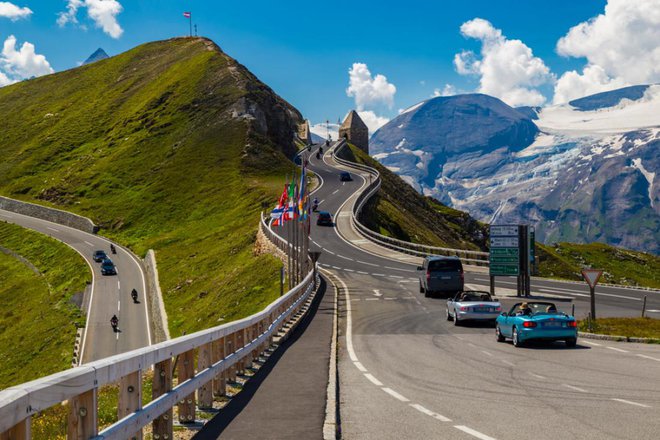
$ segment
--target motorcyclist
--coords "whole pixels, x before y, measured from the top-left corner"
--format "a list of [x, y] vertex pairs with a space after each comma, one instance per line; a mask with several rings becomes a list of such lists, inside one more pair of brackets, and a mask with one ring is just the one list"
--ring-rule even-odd
[[316, 154], [316, 159], [320, 159], [321, 155], [321, 154], [318, 150]]
[[110, 244], [110, 249], [113, 254], [116, 254], [116, 249], [114, 245], [112, 244]]
[[312, 209], [313, 211], [317, 211], [319, 204], [318, 198], [315, 197], [313, 200]]
[[131, 296], [134, 302], [137, 302], [138, 294], [137, 290], [134, 287], [131, 292]]
[[322, 154], [323, 154], [323, 147], [321, 146], [319, 146], [319, 153]]
[[118, 317], [115, 315], [114, 314], [110, 320], [111, 325], [114, 331], [115, 330], [116, 332], [118, 325], [118, 321], [119, 323]]

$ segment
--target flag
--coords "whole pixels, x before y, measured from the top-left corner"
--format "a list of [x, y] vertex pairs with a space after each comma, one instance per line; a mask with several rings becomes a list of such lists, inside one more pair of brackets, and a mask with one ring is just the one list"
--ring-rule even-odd
[[270, 215], [273, 220], [273, 226], [281, 226], [283, 223], [283, 214], [284, 214], [287, 197], [287, 185], [285, 184], [283, 193], [281, 195], [275, 208], [272, 210]]
[[293, 220], [297, 217], [296, 206], [297, 190], [297, 186], [295, 182], [291, 182], [288, 186], [288, 205], [286, 210], [284, 214], [284, 221]]
[[304, 165], [303, 165], [301, 173], [298, 198], [297, 199], [297, 204], [298, 214], [301, 221], [305, 218], [306, 211], [304, 206], [306, 194], [305, 195], [306, 173], [306, 169]]
[[190, 17], [191, 19], [191, 12], [183, 12], [183, 15], [184, 17], [189, 19]]

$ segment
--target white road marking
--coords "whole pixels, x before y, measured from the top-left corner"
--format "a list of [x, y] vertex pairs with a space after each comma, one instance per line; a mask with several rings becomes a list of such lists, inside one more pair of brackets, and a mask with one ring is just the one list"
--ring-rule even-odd
[[393, 275], [389, 275], [390, 278], [402, 279], [405, 277]]
[[410, 400], [388, 387], [386, 387], [381, 388], [381, 389], [393, 397], [403, 402], [409, 402]]
[[376, 264], [375, 264], [362, 261], [358, 260], [355, 260], [359, 263], [371, 266], [378, 267], [380, 266]]
[[594, 346], [602, 346], [602, 344], [597, 343], [582, 339], [581, 342]]
[[332, 195], [336, 194], [339, 190], [338, 188], [337, 190], [335, 190], [332, 194]]
[[368, 273], [363, 271], [357, 271], [357, 273], [361, 274], [368, 275]]
[[652, 309], [650, 310], [646, 310], [647, 313], [660, 313], [660, 310]]
[[324, 263], [320, 263], [321, 266], [326, 267], [331, 267], [331, 265]]
[[573, 390], [585, 393], [589, 392], [588, 391], [578, 387], [567, 384], [562, 384], [563, 386]]
[[60, 232], [58, 229], [50, 227], [48, 227], [46, 228], [52, 231], [59, 232]]
[[[582, 292], [576, 292], [572, 290], [559, 288], [539, 288], [538, 290], [542, 292], [559, 293], [563, 293], [571, 295], [585, 297], [591, 296]], [[596, 292], [595, 295], [600, 296], [604, 296], [625, 299], [637, 301], [642, 301], [642, 298], [633, 297], [622, 295], [611, 294]]]
[[491, 437], [480, 432], [463, 425], [454, 425], [454, 427], [481, 440], [497, 440], [492, 437]]
[[376, 301], [380, 299], [378, 298], [367, 298], [364, 300], [369, 301]]
[[385, 300], [395, 300], [398, 298], [382, 298]]
[[611, 350], [623, 353], [628, 353], [629, 351], [613, 347], [607, 346], [606, 347], [606, 348]]
[[335, 253], [327, 249], [323, 248], [323, 252], [324, 251], [332, 255], [335, 255]]
[[375, 289], [373, 291], [375, 296], [380, 297], [378, 296], [382, 296], [382, 295], [379, 290]]
[[500, 360], [504, 363], [510, 366], [514, 367], [516, 365], [514, 364], [509, 361], [505, 360]]
[[342, 255], [337, 254], [337, 257], [347, 260], [351, 261], [355, 261], [352, 258], [346, 257]]
[[381, 382], [372, 375], [373, 374], [368, 373], [364, 373], [364, 376], [375, 385], [381, 387], [383, 386], [383, 383]]
[[94, 245], [88, 241], [84, 241], [85, 243], [91, 247], [94, 247]]
[[118, 290], [121, 290], [121, 286], [120, 281], [117, 281], [117, 284]]
[[410, 272], [410, 270], [409, 269], [405, 269], [397, 268], [393, 267], [385, 266], [385, 268], [393, 270], [397, 270], [401, 271]]
[[349, 272], [356, 272], [352, 269], [345, 268], [342, 270]]
[[494, 355], [489, 352], [484, 350], [483, 351], [482, 349], [482, 353], [486, 354], [486, 355], [491, 357]]
[[646, 408], [650, 408], [650, 406], [643, 404], [635, 402], [622, 399], [614, 398], [611, 399], [611, 400], [632, 405]]
[[645, 355], [641, 354], [637, 354], [637, 356], [643, 358], [660, 362], [660, 359]]
[[384, 277], [385, 275], [386, 274], [375, 273], [370, 274], [373, 276], [377, 276]]
[[427, 415], [437, 419], [444, 422], [451, 422], [451, 419], [431, 411], [419, 404], [412, 404], [411, 402], [410, 406]]
[[354, 361], [356, 362], [353, 362], [356, 367], [362, 372], [367, 372], [367, 369], [358, 361]]
[[332, 268], [339, 270], [343, 269], [341, 268], [336, 266], [332, 266]]
[[530, 372], [527, 373], [530, 375], [538, 379], [546, 379], [546, 377]]

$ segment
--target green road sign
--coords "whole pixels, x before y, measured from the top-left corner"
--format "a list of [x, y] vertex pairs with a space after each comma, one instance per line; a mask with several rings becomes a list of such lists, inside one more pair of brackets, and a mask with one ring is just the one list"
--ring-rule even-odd
[[491, 255], [490, 258], [490, 264], [496, 263], [509, 264], [513, 264], [517, 265], [519, 261], [518, 256], [507, 256], [495, 255]]
[[499, 256], [513, 256], [518, 257], [519, 255], [519, 249], [517, 248], [493, 248], [490, 250], [490, 254], [491, 258], [496, 255]]
[[518, 265], [496, 264], [490, 264], [489, 269], [491, 276], [515, 276], [519, 275], [519, 269]]

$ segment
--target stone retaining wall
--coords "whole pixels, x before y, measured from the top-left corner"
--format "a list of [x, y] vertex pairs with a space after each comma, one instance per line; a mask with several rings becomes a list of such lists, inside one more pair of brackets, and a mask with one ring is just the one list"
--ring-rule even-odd
[[158, 343], [170, 339], [167, 316], [164, 305], [160, 286], [155, 253], [151, 248], [144, 259], [144, 263], [148, 286], [147, 291], [149, 292], [147, 300], [148, 302], [148, 308], [150, 311], [151, 325], [153, 333], [153, 343]]
[[41, 219], [64, 225], [90, 233], [96, 234], [99, 228], [88, 218], [64, 211], [39, 205], [0, 196], [0, 209]]

